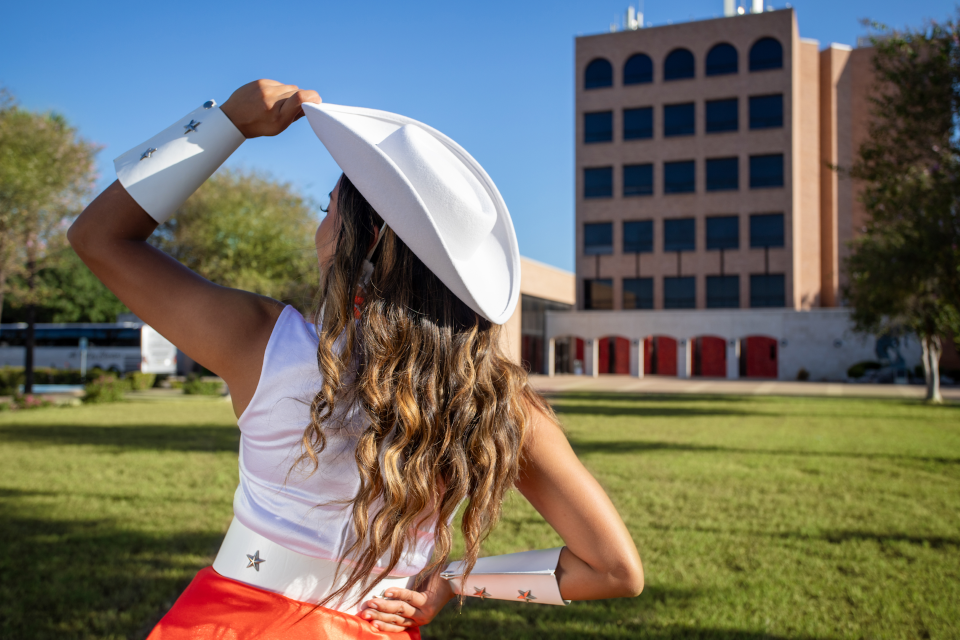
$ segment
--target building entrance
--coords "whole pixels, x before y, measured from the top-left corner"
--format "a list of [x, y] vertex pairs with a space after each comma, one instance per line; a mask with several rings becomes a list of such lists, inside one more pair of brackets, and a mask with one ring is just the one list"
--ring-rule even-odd
[[764, 336], [749, 336], [741, 341], [740, 370], [741, 377], [754, 378], [778, 378], [778, 344], [776, 339]]
[[644, 341], [644, 375], [651, 375], [677, 376], [677, 342], [674, 338], [667, 336], [648, 336]]

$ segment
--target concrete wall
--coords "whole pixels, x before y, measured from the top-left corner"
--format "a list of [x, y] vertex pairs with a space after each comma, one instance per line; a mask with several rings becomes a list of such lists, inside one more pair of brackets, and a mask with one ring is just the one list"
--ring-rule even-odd
[[820, 53], [820, 148], [821, 152], [820, 181], [821, 281], [821, 307], [833, 307], [839, 305], [840, 268], [839, 257], [838, 215], [841, 208], [848, 210], [851, 206], [849, 189], [840, 191], [840, 178], [835, 166], [850, 166], [851, 150], [848, 139], [841, 145], [839, 131], [850, 132], [850, 88], [848, 62], [851, 50], [847, 45], [832, 44]]
[[[575, 277], [573, 273], [521, 256], [521, 295], [529, 295], [544, 299], [573, 305], [575, 301]], [[521, 359], [521, 330], [522, 304], [518, 302], [517, 309], [505, 324], [501, 334], [501, 346], [510, 357], [518, 363]]]
[[794, 249], [793, 255], [795, 280], [793, 308], [805, 310], [821, 306], [820, 169], [820, 109], [819, 44], [816, 40], [799, 39], [797, 46], [799, 54], [794, 74], [796, 86], [796, 107], [793, 112], [796, 134], [793, 150], [794, 158], [793, 223]]
[[[738, 357], [740, 341], [748, 336], [766, 336], [778, 340], [778, 379], [794, 380], [802, 367], [809, 372], [811, 380], [844, 380], [848, 367], [857, 362], [876, 359], [874, 338], [853, 333], [848, 311], [843, 309], [816, 309], [808, 311], [772, 310], [602, 311], [551, 312], [547, 313], [547, 336], [551, 344], [554, 339], [566, 336], [576, 336], [585, 339], [585, 372], [595, 371], [597, 345], [601, 337], [621, 336], [631, 340], [632, 373], [639, 376], [643, 365], [637, 361], [639, 346], [647, 336], [666, 335], [678, 340], [678, 376], [690, 377], [691, 339], [701, 336], [716, 336], [727, 340], [728, 377], [737, 377], [738, 371], [733, 365]], [[920, 363], [920, 345], [915, 339], [910, 339], [900, 348], [909, 368]]]

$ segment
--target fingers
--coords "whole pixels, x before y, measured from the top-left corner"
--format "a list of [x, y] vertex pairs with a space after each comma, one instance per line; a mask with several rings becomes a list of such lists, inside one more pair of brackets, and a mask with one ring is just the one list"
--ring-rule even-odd
[[302, 105], [306, 103], [321, 103], [321, 99], [318, 93], [312, 90], [302, 90], [296, 89], [282, 95], [277, 104], [279, 107], [279, 118], [281, 126], [285, 128], [290, 124], [304, 115]]
[[373, 623], [377, 623], [390, 624], [404, 628], [416, 625], [414, 620], [401, 616], [368, 609], [362, 612], [361, 617]]
[[424, 606], [427, 601], [427, 593], [401, 588], [393, 587], [385, 591], [384, 595], [391, 601], [396, 601], [398, 600], [406, 602], [418, 609]]
[[412, 618], [417, 615], [418, 610], [409, 603], [399, 600], [387, 600], [379, 598], [374, 598], [367, 603], [368, 608], [387, 614], [393, 614], [408, 618]]

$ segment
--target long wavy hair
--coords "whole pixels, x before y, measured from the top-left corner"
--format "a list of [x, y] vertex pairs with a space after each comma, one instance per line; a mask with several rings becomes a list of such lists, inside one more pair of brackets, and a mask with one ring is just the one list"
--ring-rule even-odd
[[[450, 522], [462, 501], [468, 500], [460, 525], [465, 545], [465, 576], [473, 569], [483, 542], [499, 521], [504, 496], [517, 480], [521, 448], [532, 406], [553, 415], [545, 400], [529, 386], [526, 371], [501, 351], [501, 327], [482, 318], [454, 295], [388, 227], [371, 259], [375, 266], [370, 283], [360, 290], [365, 258], [384, 222], [345, 175], [341, 176], [336, 207], [340, 222], [334, 257], [322, 270], [317, 317], [319, 340], [317, 359], [323, 382], [311, 405], [311, 422], [303, 435], [303, 453], [297, 464], [312, 464], [315, 471], [326, 444], [325, 430], [341, 428], [340, 419], [356, 406], [366, 418], [356, 445], [355, 458], [360, 478], [359, 490], [351, 502], [354, 542], [339, 560], [353, 565], [344, 584], [323, 602], [342, 596], [358, 584], [368, 591], [393, 570], [415, 543], [415, 529], [435, 525], [435, 548], [430, 564], [420, 573], [420, 584], [444, 565], [452, 546]], [[381, 557], [390, 559], [377, 574], [373, 571]]]

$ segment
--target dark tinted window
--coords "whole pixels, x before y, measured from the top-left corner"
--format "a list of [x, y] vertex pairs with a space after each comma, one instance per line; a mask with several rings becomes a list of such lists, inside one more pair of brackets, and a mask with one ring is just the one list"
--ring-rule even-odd
[[717, 217], [708, 217], [706, 221], [706, 245], [708, 250], [731, 249], [739, 249], [739, 221], [738, 216], [719, 216]]
[[596, 309], [609, 310], [613, 309], [613, 284], [611, 279], [589, 279], [584, 281], [584, 305], [585, 309]]
[[692, 78], [695, 76], [695, 65], [693, 53], [686, 49], [676, 49], [669, 54], [664, 62], [664, 80], [672, 80]]
[[613, 86], [613, 68], [610, 62], [602, 58], [594, 60], [586, 66], [584, 85], [586, 89], [591, 89], [605, 87]]
[[589, 223], [584, 225], [584, 255], [600, 255], [613, 253], [613, 242], [612, 223]]
[[624, 67], [624, 76], [623, 81], [624, 85], [628, 85], [645, 83], [649, 83], [653, 81], [653, 63], [649, 56], [642, 54], [635, 54], [628, 59]]
[[695, 218], [664, 220], [664, 251], [668, 252], [677, 251], [695, 251]]
[[750, 275], [750, 306], [753, 308], [780, 307], [785, 307], [785, 282], [783, 274], [772, 274], [768, 275]]
[[624, 117], [624, 131], [623, 136], [625, 140], [634, 139], [653, 138], [653, 107], [642, 107], [644, 108], [625, 109], [623, 113]]
[[739, 186], [739, 160], [736, 156], [729, 158], [706, 159], [706, 191], [738, 190]]
[[584, 169], [584, 198], [599, 198], [612, 197], [613, 193], [613, 188], [612, 167], [603, 167], [599, 168], [588, 168]]
[[709, 101], [705, 102], [706, 120], [706, 132], [710, 133], [730, 131], [736, 131], [738, 128], [738, 98]]
[[695, 282], [695, 277], [664, 277], [664, 309], [692, 309], [696, 307], [696, 300], [695, 295], [696, 291]]
[[623, 281], [623, 309], [653, 309], [653, 278], [625, 278]]
[[750, 216], [750, 248], [779, 247], [784, 247], [784, 216], [781, 212], [771, 214], [755, 214]]
[[613, 113], [609, 111], [605, 112], [589, 113], [584, 114], [584, 143], [608, 142], [613, 140]]
[[641, 165], [625, 165], [623, 168], [623, 196], [629, 196], [653, 195], [653, 164], [643, 164]]
[[682, 103], [684, 104], [664, 105], [664, 137], [694, 135], [695, 131], [695, 103]]
[[739, 283], [739, 276], [733, 275], [731, 276], [707, 276], [706, 281], [706, 304], [707, 308], [740, 308]]
[[784, 186], [784, 159], [782, 154], [773, 154], [769, 155], [750, 156], [750, 188], [761, 188], [780, 187]]
[[738, 52], [732, 45], [725, 43], [714, 46], [708, 53], [706, 59], [706, 75], [711, 76], [731, 74], [736, 74], [738, 71]]
[[[141, 347], [141, 330], [139, 326], [129, 327], [107, 324], [98, 324], [68, 325], [39, 323], [35, 327], [34, 333], [35, 347], [78, 347], [80, 338], [87, 338], [89, 347]], [[0, 332], [0, 340], [8, 346], [24, 346], [26, 341], [27, 324], [15, 323], [4, 323]]]
[[750, 129], [779, 128], [783, 126], [783, 98], [781, 93], [776, 95], [760, 96], [754, 96], [749, 98], [749, 107]]
[[685, 161], [668, 162], [664, 163], [664, 193], [690, 193], [695, 191], [695, 162], [691, 160]]
[[783, 64], [782, 58], [783, 56], [782, 46], [777, 39], [766, 37], [759, 40], [752, 46], [749, 56], [749, 67], [750, 71], [758, 71], [782, 68]]
[[644, 253], [653, 252], [653, 220], [644, 220], [642, 221], [632, 221], [624, 222], [623, 228], [624, 234], [624, 242], [623, 253]]

